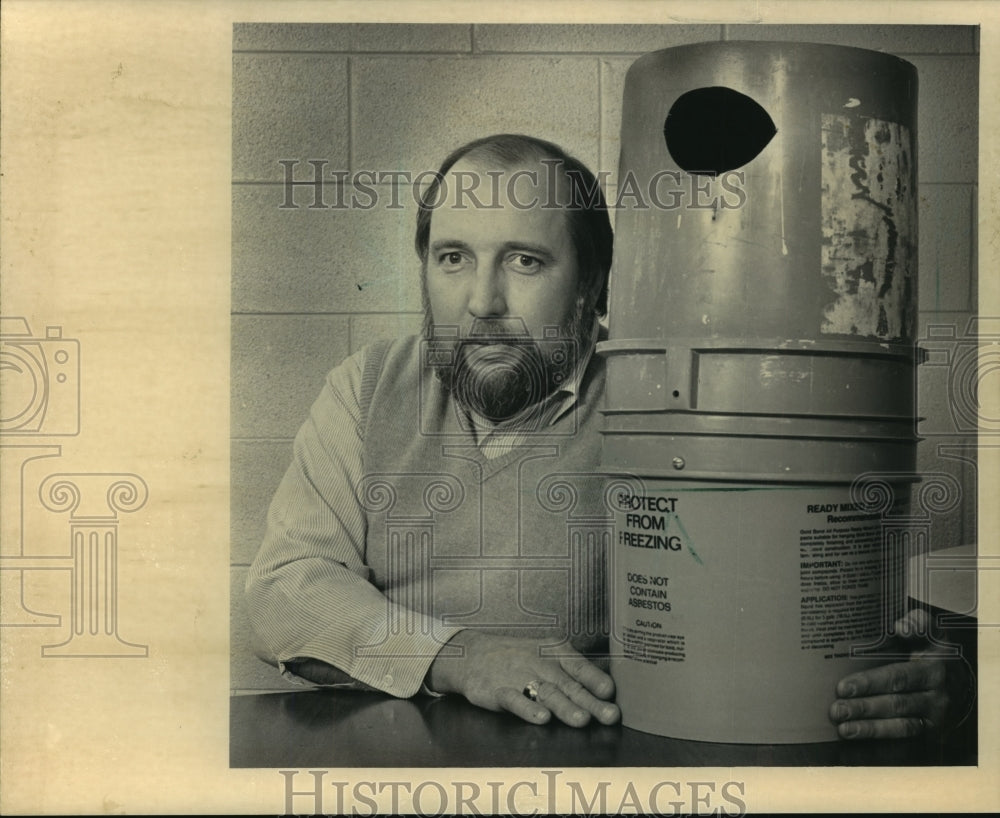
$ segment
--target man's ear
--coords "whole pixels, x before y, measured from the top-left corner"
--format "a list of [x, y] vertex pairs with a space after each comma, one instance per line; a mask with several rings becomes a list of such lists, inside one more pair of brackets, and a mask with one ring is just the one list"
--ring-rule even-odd
[[596, 305], [601, 293], [602, 283], [600, 276], [595, 276], [585, 292], [579, 295], [577, 301], [577, 305], [584, 317], [588, 317], [596, 313]]

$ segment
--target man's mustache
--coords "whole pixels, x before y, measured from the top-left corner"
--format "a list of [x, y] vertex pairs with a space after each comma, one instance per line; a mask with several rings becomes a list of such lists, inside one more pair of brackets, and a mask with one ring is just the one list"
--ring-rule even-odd
[[508, 340], [533, 340], [523, 319], [516, 317], [514, 318], [478, 318], [473, 321], [468, 331], [460, 335], [460, 340], [480, 343], [497, 339], [501, 341]]

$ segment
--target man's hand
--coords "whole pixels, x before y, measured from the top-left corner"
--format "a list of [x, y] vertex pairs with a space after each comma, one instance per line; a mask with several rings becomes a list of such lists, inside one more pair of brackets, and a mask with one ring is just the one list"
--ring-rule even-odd
[[[845, 676], [837, 685], [838, 698], [830, 707], [830, 718], [838, 727], [838, 734], [845, 739], [904, 738], [935, 730], [944, 730], [954, 726], [971, 705], [970, 671], [966, 662], [955, 657], [943, 658], [932, 649], [913, 651], [910, 661], [892, 664]], [[926, 634], [929, 617], [925, 610], [912, 610], [895, 624], [896, 635], [916, 642], [916, 634]]]
[[[459, 693], [476, 705], [493, 711], [506, 710], [535, 725], [546, 723], [554, 716], [568, 725], [578, 727], [586, 725], [592, 716], [605, 725], [619, 721], [620, 711], [610, 700], [614, 693], [614, 683], [609, 675], [568, 646], [560, 646], [558, 657], [541, 656], [539, 643], [529, 639], [491, 635], [467, 629], [455, 635], [447, 644], [462, 647], [462, 656], [451, 656], [444, 652], [435, 659], [427, 676], [428, 687], [439, 693]], [[532, 701], [522, 692], [529, 682], [535, 682], [538, 690], [537, 701]]]

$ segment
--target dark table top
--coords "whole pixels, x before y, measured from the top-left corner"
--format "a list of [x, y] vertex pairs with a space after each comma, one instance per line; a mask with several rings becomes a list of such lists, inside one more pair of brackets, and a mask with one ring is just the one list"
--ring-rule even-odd
[[459, 697], [394, 699], [381, 693], [324, 690], [237, 696], [230, 698], [231, 740], [230, 766], [263, 768], [416, 767], [511, 767], [790, 766], [844, 766], [976, 765], [977, 760], [976, 715], [947, 737], [928, 736], [905, 740], [769, 745], [723, 744], [665, 738], [618, 725], [608, 727], [595, 722], [579, 730], [555, 722], [541, 727], [528, 724], [508, 714], [483, 711]]
[[[976, 766], [978, 759], [978, 707], [952, 732], [891, 741], [838, 741], [804, 744], [728, 744], [675, 739], [649, 734], [620, 725], [604, 726], [595, 721], [583, 728], [572, 728], [555, 721], [543, 726], [530, 725], [511, 715], [483, 710], [456, 696], [397, 699], [378, 692], [308, 688], [297, 692], [231, 696], [230, 701], [230, 766], [239, 768], [440, 767], [537, 767], [874, 766]], [[974, 669], [978, 665], [977, 619], [918, 602], [932, 614]]]

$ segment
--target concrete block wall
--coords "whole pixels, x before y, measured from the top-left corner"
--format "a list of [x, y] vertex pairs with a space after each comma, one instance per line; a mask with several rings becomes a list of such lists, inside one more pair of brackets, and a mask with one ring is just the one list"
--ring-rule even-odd
[[[233, 39], [232, 424], [232, 687], [237, 693], [289, 687], [249, 652], [249, 628], [242, 604], [242, 584], [261, 537], [268, 502], [289, 460], [293, 437], [331, 366], [372, 340], [417, 331], [421, 320], [417, 260], [411, 244], [416, 210], [411, 192], [402, 189], [390, 208], [392, 186], [357, 180], [358, 171], [431, 171], [451, 148], [487, 133], [525, 131], [562, 144], [596, 171], [616, 172], [623, 82], [627, 68], [642, 53], [675, 45], [726, 39], [798, 40], [859, 46], [894, 53], [916, 64], [920, 77], [920, 245], [921, 333], [929, 326], [954, 327], [954, 339], [939, 338], [936, 346], [962, 351], [965, 328], [976, 309], [974, 209], [977, 173], [978, 35], [974, 27], [913, 26], [237, 24]], [[951, 474], [964, 493], [956, 509], [934, 518], [933, 548], [976, 541], [974, 441], [954, 418], [945, 367], [938, 367], [921, 387], [920, 410], [939, 434], [920, 444], [920, 469]], [[292, 161], [295, 181], [314, 179], [314, 159], [326, 175], [321, 207], [313, 207], [315, 187], [296, 185], [288, 202], [284, 160]], [[336, 184], [338, 170], [359, 185]], [[375, 193], [379, 205], [365, 209]]]

